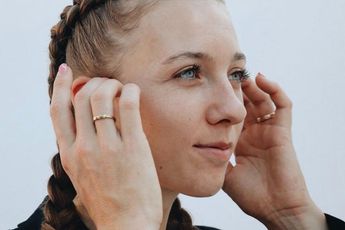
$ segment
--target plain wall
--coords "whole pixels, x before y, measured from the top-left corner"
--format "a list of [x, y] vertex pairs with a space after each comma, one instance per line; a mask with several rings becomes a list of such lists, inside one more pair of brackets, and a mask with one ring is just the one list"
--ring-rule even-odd
[[[228, 4], [243, 52], [247, 54], [249, 71], [254, 74], [260, 71], [269, 78], [279, 82], [294, 103], [293, 118], [293, 138], [296, 151], [312, 197], [323, 211], [345, 219], [345, 120], [345, 79], [344, 75], [345, 57], [345, 0], [324, 1], [320, 0], [291, 1], [271, 0], [260, 1], [248, 0], [229, 0]], [[49, 116], [49, 103], [47, 91], [49, 30], [52, 25], [57, 22], [59, 14], [65, 5], [73, 2], [64, 0], [55, 1], [39, 0], [15, 0], [7, 1], [1, 0], [0, 15], [0, 106], [0, 179], [1, 183], [0, 204], [0, 229], [7, 229], [28, 218], [45, 196], [47, 180], [51, 173], [50, 160], [56, 150], [55, 138]], [[216, 196], [209, 198], [193, 198], [182, 196], [183, 207], [191, 211], [195, 223], [208, 225], [225, 229], [266, 229], [261, 223], [243, 213], [232, 200], [220, 191]]]

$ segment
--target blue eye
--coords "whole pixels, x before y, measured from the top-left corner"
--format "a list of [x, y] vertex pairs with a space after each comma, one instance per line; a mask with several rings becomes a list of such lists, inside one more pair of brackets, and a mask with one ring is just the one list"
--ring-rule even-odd
[[246, 80], [250, 77], [250, 73], [246, 70], [239, 70], [241, 71], [237, 71], [229, 75], [229, 79], [230, 81], [234, 81], [241, 82]]
[[183, 70], [175, 75], [174, 78], [176, 78], [184, 80], [193, 80], [199, 78], [198, 75], [200, 72], [200, 66], [196, 65], [191, 66], [193, 67], [189, 67]]
[[[199, 75], [201, 71], [199, 65], [194, 65], [192, 66], [187, 68], [174, 75], [174, 78], [185, 80], [194, 80], [200, 78]], [[233, 73], [228, 76], [229, 81], [234, 81], [240, 83], [243, 81], [247, 80], [250, 76], [250, 74], [247, 70], [243, 69], [245, 70], [241, 70], [233, 72]]]

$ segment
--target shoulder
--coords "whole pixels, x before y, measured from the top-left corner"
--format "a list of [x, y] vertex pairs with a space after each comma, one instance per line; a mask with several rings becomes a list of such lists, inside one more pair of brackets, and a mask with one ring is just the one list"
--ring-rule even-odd
[[[326, 220], [327, 224], [329, 230], [338, 230], [342, 229], [345, 230], [345, 222], [342, 220], [330, 215], [325, 213]], [[195, 226], [196, 227], [200, 230], [220, 230], [220, 229], [204, 226]]]
[[326, 219], [328, 228], [330, 230], [336, 230], [345, 229], [345, 222], [335, 217], [328, 214], [325, 214]]
[[14, 230], [40, 230], [41, 228], [41, 223], [42, 223], [44, 218], [43, 211], [43, 207], [47, 199], [47, 196], [43, 201], [30, 217], [26, 220], [20, 223]]

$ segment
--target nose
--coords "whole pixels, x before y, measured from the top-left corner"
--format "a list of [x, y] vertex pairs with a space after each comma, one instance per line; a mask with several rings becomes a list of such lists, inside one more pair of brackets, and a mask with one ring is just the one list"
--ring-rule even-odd
[[245, 119], [247, 112], [243, 103], [243, 98], [240, 83], [235, 83], [238, 84], [235, 89], [226, 77], [226, 80], [219, 81], [213, 84], [210, 91], [209, 104], [206, 114], [207, 119], [208, 123], [215, 125], [215, 124], [222, 123], [230, 125], [234, 125], [240, 123]]

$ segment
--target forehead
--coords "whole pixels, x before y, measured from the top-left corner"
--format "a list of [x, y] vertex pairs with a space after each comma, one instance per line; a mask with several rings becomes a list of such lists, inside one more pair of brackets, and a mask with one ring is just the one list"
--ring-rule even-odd
[[203, 52], [213, 56], [221, 56], [228, 61], [239, 49], [234, 30], [228, 13], [225, 4], [218, 0], [160, 0], [141, 20], [139, 26], [135, 31], [133, 35], [133, 39], [130, 45], [131, 54], [135, 53], [137, 57], [142, 57], [141, 63], [153, 62], [157, 63], [157, 60], [162, 60], [181, 51], [199, 52]]

